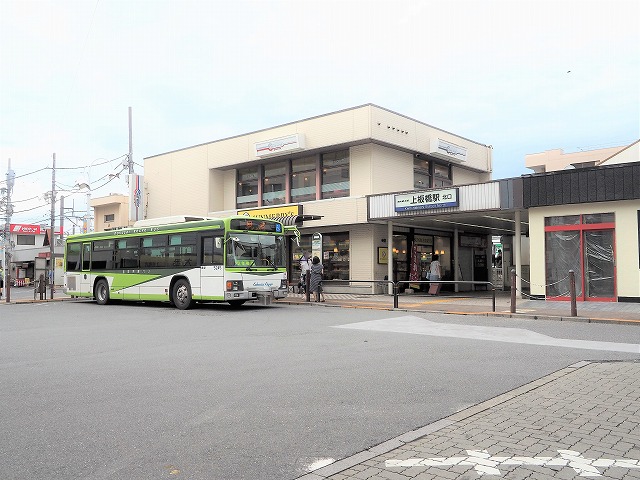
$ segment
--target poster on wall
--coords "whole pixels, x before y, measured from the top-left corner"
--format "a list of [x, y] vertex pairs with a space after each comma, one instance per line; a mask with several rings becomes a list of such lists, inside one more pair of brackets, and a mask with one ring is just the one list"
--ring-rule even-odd
[[388, 264], [388, 251], [387, 247], [378, 247], [378, 264]]

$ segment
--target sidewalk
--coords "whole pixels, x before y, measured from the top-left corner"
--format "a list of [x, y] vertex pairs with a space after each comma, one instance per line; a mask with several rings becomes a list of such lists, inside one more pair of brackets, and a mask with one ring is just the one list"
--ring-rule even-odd
[[473, 479], [484, 476], [518, 479], [565, 479], [583, 477], [599, 477], [619, 479], [640, 479], [640, 362], [627, 361], [613, 362], [588, 362], [584, 361], [566, 368], [533, 382], [413, 431], [404, 434], [361, 452], [304, 475], [297, 480], [382, 480]]
[[[428, 313], [438, 313], [460, 315], [476, 315], [571, 321], [636, 324], [640, 325], [640, 303], [620, 302], [577, 302], [577, 317], [571, 317], [571, 302], [521, 299], [516, 299], [516, 313], [510, 313], [511, 300], [509, 291], [496, 291], [496, 311], [493, 312], [491, 292], [480, 291], [468, 293], [457, 293], [444, 292], [436, 297], [423, 294], [400, 294], [398, 298], [398, 310]], [[363, 308], [393, 310], [394, 299], [392, 295], [347, 294], [325, 293], [326, 303], [307, 302], [304, 294], [289, 293], [288, 298], [276, 302], [282, 304], [302, 304], [310, 306], [328, 306], [350, 308]], [[45, 300], [39, 300], [39, 294], [34, 298], [34, 289], [30, 287], [11, 287], [11, 303], [27, 303], [49, 301], [72, 300], [62, 292], [62, 287], [56, 287], [53, 300], [50, 299], [50, 290], [47, 290]], [[0, 301], [0, 305], [6, 304], [6, 289], [5, 294]]]
[[[399, 310], [429, 313], [428, 312], [461, 315], [477, 315], [570, 321], [640, 324], [640, 303], [620, 302], [577, 302], [577, 317], [571, 317], [571, 302], [522, 299], [516, 299], [516, 313], [510, 313], [511, 305], [510, 292], [496, 291], [496, 312], [492, 310], [492, 292], [454, 293], [445, 292], [437, 296], [430, 296], [423, 294], [399, 294], [398, 305]], [[325, 294], [326, 303], [315, 303], [312, 298], [311, 303], [306, 302], [306, 296], [302, 294], [294, 294], [290, 293], [286, 299], [277, 303], [304, 304], [318, 306], [335, 306], [392, 310], [394, 302], [393, 295], [377, 295]]]

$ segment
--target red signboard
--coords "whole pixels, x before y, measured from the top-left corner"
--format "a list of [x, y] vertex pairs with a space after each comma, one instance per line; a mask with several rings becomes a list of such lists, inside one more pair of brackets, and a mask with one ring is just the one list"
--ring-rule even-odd
[[18, 234], [41, 234], [41, 228], [39, 225], [19, 224], [10, 224], [10, 232]]
[[[18, 234], [31, 235], [45, 234], [45, 229], [39, 225], [25, 224], [10, 224], [10, 233]], [[59, 226], [56, 232], [56, 235], [61, 235], [63, 229]]]

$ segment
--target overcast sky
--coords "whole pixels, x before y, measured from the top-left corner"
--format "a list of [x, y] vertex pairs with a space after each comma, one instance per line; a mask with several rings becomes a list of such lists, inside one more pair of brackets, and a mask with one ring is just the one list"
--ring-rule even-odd
[[[0, 0], [0, 172], [4, 181], [8, 158], [18, 178], [13, 195], [15, 212], [12, 223], [48, 223], [50, 208], [42, 197], [51, 187], [51, 169], [30, 173], [50, 166], [55, 151], [59, 190], [70, 189], [88, 173], [95, 196], [126, 191], [125, 181], [117, 178], [102, 188], [108, 174], [121, 171], [122, 156], [128, 152], [128, 107], [132, 107], [135, 171], [142, 174], [145, 157], [368, 103], [372, 103], [494, 148], [494, 179], [512, 177], [532, 172], [524, 167], [524, 155], [562, 147], [567, 152], [631, 144], [640, 137], [640, 3], [636, 0], [503, 0], [367, 0], [255, 0], [172, 1], [110, 0], [52, 1]], [[66, 206], [85, 211], [85, 194], [66, 192]]]

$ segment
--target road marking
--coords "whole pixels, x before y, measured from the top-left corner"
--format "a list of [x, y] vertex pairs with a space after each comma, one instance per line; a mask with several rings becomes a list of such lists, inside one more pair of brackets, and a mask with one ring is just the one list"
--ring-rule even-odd
[[333, 328], [339, 328], [414, 334], [441, 337], [448, 337], [522, 344], [559, 347], [631, 353], [640, 353], [640, 344], [636, 344], [556, 338], [525, 329], [505, 327], [493, 327], [437, 323], [415, 316], [402, 316], [391, 318], [367, 321], [336, 326]]
[[523, 465], [529, 465], [555, 467], [571, 467], [580, 477], [598, 477], [603, 476], [598, 468], [607, 468], [616, 467], [630, 469], [640, 469], [640, 461], [626, 458], [612, 459], [602, 458], [598, 459], [584, 457], [580, 452], [569, 450], [557, 450], [560, 457], [535, 457], [513, 456], [509, 457], [497, 456], [492, 456], [485, 450], [466, 450], [468, 456], [421, 458], [413, 458], [405, 460], [390, 459], [385, 462], [385, 468], [410, 467], [440, 467], [473, 466], [479, 476], [488, 475], [501, 476], [502, 474], [498, 467], [502, 465], [516, 466]]
[[331, 458], [319, 458], [312, 463], [307, 467], [307, 471], [310, 472], [326, 466], [331, 464], [335, 462], [335, 459]]

